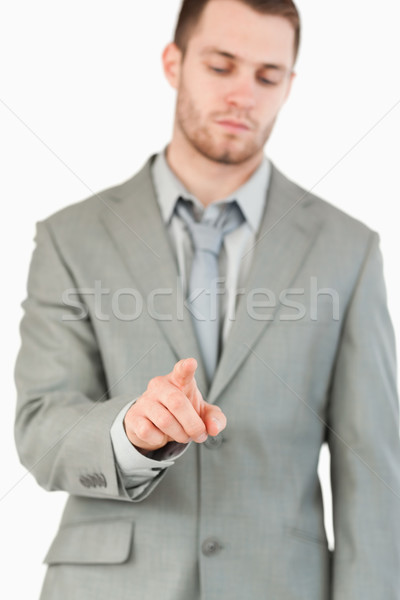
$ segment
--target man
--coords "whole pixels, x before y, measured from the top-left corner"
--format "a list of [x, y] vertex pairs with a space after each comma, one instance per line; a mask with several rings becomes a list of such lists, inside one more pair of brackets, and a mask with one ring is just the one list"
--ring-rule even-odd
[[[393, 334], [387, 310], [377, 234], [286, 179], [264, 156], [263, 149], [292, 85], [300, 31], [297, 11], [291, 0], [191, 0], [183, 2], [175, 37], [162, 54], [166, 77], [178, 93], [172, 140], [164, 152], [150, 158], [141, 171], [126, 183], [57, 213], [39, 225], [21, 331], [23, 343], [15, 370], [19, 394], [15, 435], [22, 460], [46, 489], [70, 492], [59, 531], [46, 558], [48, 569], [41, 599], [163, 598], [169, 600], [268, 598], [302, 600], [400, 599], [400, 456]], [[328, 551], [323, 522], [323, 507], [317, 471], [320, 446], [326, 440], [330, 447], [335, 550]]]

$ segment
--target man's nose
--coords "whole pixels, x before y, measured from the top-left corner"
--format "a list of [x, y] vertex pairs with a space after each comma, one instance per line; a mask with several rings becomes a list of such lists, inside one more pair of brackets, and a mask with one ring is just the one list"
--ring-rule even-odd
[[226, 97], [228, 103], [239, 108], [248, 109], [253, 108], [255, 104], [256, 84], [253, 77], [247, 76], [236, 77], [232, 84], [232, 85]]

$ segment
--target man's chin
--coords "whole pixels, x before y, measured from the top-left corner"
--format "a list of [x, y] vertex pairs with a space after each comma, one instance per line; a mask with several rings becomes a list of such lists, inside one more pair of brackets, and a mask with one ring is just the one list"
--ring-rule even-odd
[[240, 149], [236, 148], [228, 147], [213, 148], [209, 146], [201, 145], [197, 145], [196, 149], [206, 158], [211, 161], [216, 163], [228, 165], [239, 165], [250, 161], [256, 157], [260, 152], [260, 148], [244, 148]]
[[230, 150], [226, 150], [218, 153], [210, 153], [204, 155], [211, 161], [221, 164], [230, 165], [239, 165], [251, 161], [259, 153], [259, 149], [255, 152], [235, 152]]

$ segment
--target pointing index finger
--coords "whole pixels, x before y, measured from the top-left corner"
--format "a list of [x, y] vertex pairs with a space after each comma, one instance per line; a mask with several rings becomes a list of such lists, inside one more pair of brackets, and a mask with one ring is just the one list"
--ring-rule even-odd
[[196, 359], [192, 358], [188, 358], [177, 362], [174, 366], [173, 370], [171, 373], [171, 381], [180, 388], [184, 387], [189, 384], [194, 380], [194, 375], [197, 368], [197, 363]]

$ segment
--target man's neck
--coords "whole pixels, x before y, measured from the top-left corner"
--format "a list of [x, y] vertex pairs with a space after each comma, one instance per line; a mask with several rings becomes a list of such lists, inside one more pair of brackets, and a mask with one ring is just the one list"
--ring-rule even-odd
[[166, 158], [171, 169], [180, 180], [188, 191], [192, 194], [205, 206], [230, 195], [248, 180], [261, 163], [263, 157], [262, 153], [254, 157], [246, 163], [229, 165], [210, 160], [198, 153], [193, 149], [186, 149], [185, 152], [180, 152], [178, 147], [171, 142], [167, 149]]

